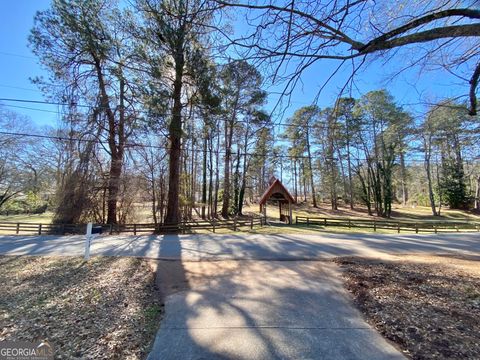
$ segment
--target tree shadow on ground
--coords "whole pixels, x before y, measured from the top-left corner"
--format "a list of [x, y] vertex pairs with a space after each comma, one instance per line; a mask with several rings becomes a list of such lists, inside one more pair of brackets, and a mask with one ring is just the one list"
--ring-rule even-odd
[[[182, 257], [184, 250], [181, 242], [188, 236], [170, 236], [164, 247], [160, 246], [158, 258], [175, 255], [178, 260], [160, 261], [158, 265], [157, 279], [165, 297], [165, 316], [162, 320], [154, 345], [148, 359], [272, 359], [323, 358], [350, 359], [379, 359], [394, 358], [398, 355], [393, 348], [384, 348], [381, 338], [364, 322], [358, 311], [354, 309], [343, 292], [341, 280], [328, 269], [314, 262], [294, 261], [260, 261], [256, 260], [188, 261]], [[358, 353], [360, 347], [363, 353]]]

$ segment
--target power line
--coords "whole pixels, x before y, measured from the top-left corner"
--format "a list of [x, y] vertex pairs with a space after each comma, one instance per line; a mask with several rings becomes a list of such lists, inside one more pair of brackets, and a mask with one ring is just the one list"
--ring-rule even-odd
[[15, 86], [3, 84], [0, 84], [0, 87], [8, 88], [13, 89], [24, 90], [26, 91], [37, 92], [37, 93], [42, 92], [39, 89], [27, 88]]
[[74, 103], [73, 102], [69, 104], [67, 103], [56, 102], [40, 100], [19, 99], [17, 98], [0, 98], [0, 101], [18, 102], [25, 103], [43, 104], [46, 105], [67, 106], [75, 106], [87, 108], [93, 108], [102, 109], [102, 107], [96, 107], [91, 105], [87, 105]]
[[43, 112], [51, 113], [59, 115], [60, 113], [57, 111], [49, 110], [45, 109], [41, 109], [28, 107], [22, 106], [11, 105], [7, 104], [9, 105], [4, 105], [11, 108], [15, 108], [29, 110]]
[[[70, 142], [73, 141], [89, 143], [97, 143], [108, 147], [108, 141], [97, 139], [89, 139], [83, 138], [48, 135], [25, 133], [2, 131], [0, 131], [0, 135], [37, 138], [61, 141], [66, 141]], [[278, 158], [297, 159], [301, 159], [305, 160], [309, 158], [308, 156], [300, 155], [293, 155], [279, 154], [274, 152], [259, 154], [231, 151], [232, 156], [236, 154], [240, 156], [260, 157], [278, 159]], [[157, 145], [130, 142], [125, 144], [125, 148], [149, 148], [160, 149], [169, 151], [171, 148], [167, 146]], [[226, 151], [218, 150], [204, 150], [203, 148], [193, 147], [188, 148], [183, 148], [180, 150], [187, 153], [191, 151], [205, 153], [209, 153], [213, 152], [217, 154], [226, 154]], [[411, 159], [406, 159], [406, 162], [417, 163], [423, 163], [425, 160]], [[345, 159], [333, 158], [327, 158], [321, 157], [321, 160], [326, 160], [345, 161]], [[367, 161], [368, 159], [351, 156], [353, 161]], [[472, 159], [464, 159], [467, 161], [474, 161], [479, 159], [477, 157]], [[314, 156], [311, 157], [315, 160], [319, 159]]]
[[[0, 101], [7, 101], [25, 103], [29, 103], [62, 106], [72, 106], [70, 105], [93, 109], [103, 108], [84, 104], [70, 104], [58, 102], [38, 100], [11, 98], [0, 98]], [[46, 109], [39, 109], [28, 107], [5, 104], [9, 107], [53, 113], [60, 115], [60, 112]], [[265, 157], [270, 156], [277, 158], [285, 158], [308, 159], [308, 156], [294, 155], [275, 154], [273, 155], [265, 155]], [[279, 123], [277, 124], [267, 124], [275, 126], [290, 126], [299, 127], [298, 125], [292, 124]], [[128, 146], [144, 146], [155, 147], [154, 145], [132, 143]], [[54, 137], [58, 140], [68, 140], [85, 141], [85, 139], [75, 139]], [[244, 156], [244, 155], [257, 157], [262, 155], [249, 153], [243, 153], [240, 155]], [[304, 128], [310, 128], [321, 129], [321, 126], [305, 125]], [[312, 141], [310, 141], [310, 145], [315, 146], [323, 146], [323, 144]], [[414, 161], [423, 162], [423, 159], [419, 160], [410, 158], [406, 161]], [[288, 141], [288, 139], [275, 139], [276, 142]], [[235, 122], [250, 123], [249, 121], [243, 120], [238, 120]], [[28, 134], [24, 134], [21, 136], [39, 136], [41, 135]], [[170, 114], [157, 114], [159, 115], [170, 116]], [[146, 111], [139, 111], [140, 113], [149, 113]], [[203, 149], [199, 149], [195, 151], [203, 152]], [[367, 161], [367, 159], [359, 159], [361, 161]], [[228, 119], [223, 119], [224, 121], [228, 121]], [[226, 152], [218, 152], [224, 154]], [[325, 124], [324, 127], [329, 126]]]
[[8, 52], [0, 51], [0, 55], [16, 57], [20, 57], [21, 58], [37, 60], [38, 59], [32, 56], [29, 56], [18, 54]]
[[[106, 108], [102, 106], [98, 106], [83, 104], [79, 104], [74, 102], [70, 103], [66, 103], [50, 101], [36, 100], [13, 98], [0, 98], [0, 101], [14, 102], [27, 103], [47, 105], [64, 106], [72, 106], [85, 108], [92, 109], [103, 109]], [[290, 127], [300, 127], [299, 125], [279, 122], [281, 123], [276, 123], [266, 124], [275, 127], [279, 126]], [[323, 126], [319, 125], [304, 125], [303, 128], [319, 129], [327, 126], [325, 125]], [[58, 111], [49, 111], [41, 109], [29, 108], [24, 109], [43, 111], [48, 112], [53, 112], [59, 114], [61, 113]], [[155, 115], [168, 117], [171, 116], [171, 113], [155, 113]], [[245, 120], [240, 120], [238, 119], [233, 122], [236, 123], [245, 123], [249, 124], [252, 122]], [[151, 113], [145, 110], [139, 110], [136, 112], [145, 114], [150, 115]], [[12, 105], [4, 104], [6, 106], [12, 107], [17, 107]], [[228, 119], [223, 119], [224, 122], [228, 122]], [[23, 108], [18, 106], [17, 108]]]
[[[14, 102], [27, 103], [47, 105], [64, 106], [72, 106], [95, 110], [106, 108], [102, 106], [98, 106], [83, 104], [79, 104], [75, 102], [69, 103], [57, 102], [53, 101], [35, 100], [28, 99], [10, 98], [0, 98], [0, 101]], [[286, 123], [279, 122], [281, 123], [273, 123], [265, 124], [266, 127], [270, 126], [274, 128], [277, 127], [288, 127], [305, 128], [317, 130], [326, 129], [331, 125], [326, 124], [306, 125], [302, 125]], [[6, 104], [2, 104], [2, 105], [10, 107], [30, 110], [37, 111], [53, 113], [61, 115], [60, 111], [49, 110], [27, 107], [18, 106]], [[233, 123], [240, 123], [251, 124], [251, 121], [237, 119]], [[148, 111], [144, 110], [137, 110], [136, 112], [148, 115], [152, 115], [152, 113]], [[155, 115], [167, 117], [171, 116], [171, 113], [154, 113]], [[224, 118], [223, 121], [228, 123], [228, 119]], [[321, 145], [320, 143], [315, 145]]]

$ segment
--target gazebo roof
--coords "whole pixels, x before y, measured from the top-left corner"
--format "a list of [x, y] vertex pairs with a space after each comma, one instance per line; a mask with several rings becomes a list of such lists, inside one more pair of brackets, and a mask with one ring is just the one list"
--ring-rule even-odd
[[259, 204], [264, 205], [268, 200], [272, 198], [273, 200], [292, 203], [295, 203], [295, 200], [286, 188], [278, 178], [272, 177], [270, 180], [270, 185], [264, 193], [261, 198]]

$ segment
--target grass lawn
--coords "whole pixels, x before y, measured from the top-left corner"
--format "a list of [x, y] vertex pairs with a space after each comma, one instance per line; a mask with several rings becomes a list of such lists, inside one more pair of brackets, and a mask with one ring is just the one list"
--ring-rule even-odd
[[55, 348], [55, 358], [74, 359], [143, 359], [148, 352], [156, 331], [162, 311], [160, 296], [156, 290], [154, 273], [147, 261], [133, 258], [93, 257], [88, 263], [77, 257], [53, 257], [1, 256], [0, 263], [0, 341], [14, 339], [20, 340], [47, 339]]
[[0, 222], [4, 221], [5, 222], [9, 222], [32, 223], [40, 223], [47, 224], [51, 223], [53, 217], [53, 213], [49, 212], [46, 212], [42, 214], [28, 214], [10, 215], [8, 216], [4, 215], [0, 215]]
[[[461, 221], [472, 220], [480, 221], [480, 214], [461, 210], [442, 209], [441, 216], [434, 217], [431, 213], [431, 209], [427, 207], [416, 206], [415, 208], [409, 207], [404, 207], [398, 204], [392, 204], [392, 220], [417, 220], [421, 221], [434, 220], [438, 221], [453, 220]], [[353, 211], [349, 207], [339, 206], [338, 210], [331, 210], [330, 204], [320, 203], [317, 209], [309, 204], [301, 204], [293, 205], [292, 211], [293, 219], [297, 216], [312, 217], [347, 217], [356, 218], [379, 219], [384, 218], [373, 216], [369, 216], [366, 208], [358, 204]], [[276, 219], [278, 216], [278, 207], [271, 205], [267, 207], [267, 216]], [[253, 214], [258, 214], [258, 205], [252, 204], [245, 208], [246, 212]]]
[[357, 305], [365, 315], [368, 322], [378, 330], [388, 339], [396, 343], [406, 355], [414, 359], [458, 359], [463, 358], [480, 359], [480, 258], [465, 258], [446, 256], [405, 255], [393, 257], [392, 260], [383, 261], [355, 258], [341, 258], [336, 260], [342, 267], [347, 289], [351, 292]]

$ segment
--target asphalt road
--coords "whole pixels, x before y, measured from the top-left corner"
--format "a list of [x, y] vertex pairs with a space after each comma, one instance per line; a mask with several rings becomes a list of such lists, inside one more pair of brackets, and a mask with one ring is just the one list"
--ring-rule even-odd
[[[91, 250], [91, 255], [124, 256], [135, 256], [159, 259], [179, 259], [188, 261], [239, 259], [273, 260], [314, 260], [349, 255], [380, 257], [387, 254], [416, 253], [435, 253], [439, 254], [456, 253], [471, 255], [480, 255], [480, 233], [428, 234], [332, 234], [298, 235], [287, 234], [277, 235], [243, 234], [220, 234], [168, 235], [156, 236], [152, 235], [134, 236], [130, 235], [100, 236], [94, 239]], [[17, 255], [53, 255], [74, 256], [83, 255], [85, 243], [84, 236], [20, 236], [0, 236], [0, 254]]]

